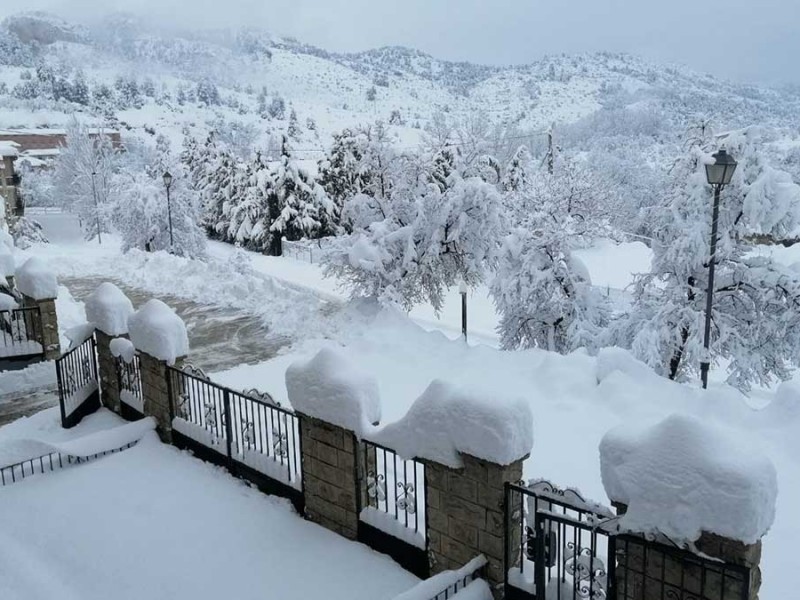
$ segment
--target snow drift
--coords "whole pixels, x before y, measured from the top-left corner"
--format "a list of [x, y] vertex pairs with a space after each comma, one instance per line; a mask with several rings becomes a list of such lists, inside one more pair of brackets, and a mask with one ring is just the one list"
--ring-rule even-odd
[[35, 257], [31, 257], [17, 270], [16, 277], [16, 285], [18, 290], [24, 295], [36, 300], [55, 299], [58, 295], [58, 286], [56, 276], [53, 270], [42, 259]]
[[311, 360], [295, 362], [287, 369], [285, 379], [290, 403], [299, 412], [331, 423], [351, 431], [361, 436], [380, 420], [381, 409], [377, 382], [374, 378], [358, 369], [340, 352], [330, 348], [323, 348]]
[[771, 461], [721, 429], [705, 424], [695, 417], [673, 414], [654, 426], [636, 429], [627, 425], [616, 428], [606, 434], [600, 444], [601, 473], [603, 484], [610, 499], [627, 505], [629, 509], [621, 521], [622, 527], [639, 532], [659, 531], [677, 541], [695, 541], [703, 531], [753, 544], [768, 531], [774, 520], [777, 494], [777, 473]]
[[505, 399], [497, 396], [490, 397], [472, 389], [463, 389], [435, 379], [414, 403], [403, 418], [387, 426], [375, 435], [375, 441], [392, 448], [405, 458], [425, 458], [456, 468], [462, 467], [461, 453], [502, 465], [507, 465], [529, 454], [533, 444], [533, 417], [528, 403], [522, 398]]
[[135, 348], [169, 364], [174, 364], [177, 357], [187, 356], [189, 348], [188, 336], [185, 323], [172, 309], [160, 300], [152, 299], [128, 318], [129, 337]]
[[133, 304], [123, 292], [115, 285], [109, 282], [104, 282], [86, 299], [85, 308], [88, 321], [94, 324], [96, 328], [111, 336], [118, 336], [128, 333], [128, 319], [134, 312]]

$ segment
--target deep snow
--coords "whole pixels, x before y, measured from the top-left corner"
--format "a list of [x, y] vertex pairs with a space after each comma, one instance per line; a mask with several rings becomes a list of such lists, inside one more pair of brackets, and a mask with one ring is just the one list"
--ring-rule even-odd
[[[269, 326], [289, 335], [295, 343], [281, 355], [262, 364], [242, 366], [212, 375], [217, 381], [241, 389], [255, 387], [271, 393], [278, 401], [289, 404], [284, 379], [287, 367], [297, 359], [309, 359], [324, 346], [343, 349], [349, 359], [378, 380], [384, 424], [399, 420], [434, 379], [442, 379], [482, 393], [524, 397], [533, 416], [535, 444], [525, 466], [525, 477], [545, 477], [562, 486], [577, 486], [588, 497], [603, 501], [605, 494], [601, 481], [598, 448], [602, 436], [614, 426], [647, 426], [678, 412], [733, 429], [741, 449], [762, 452], [776, 465], [779, 491], [775, 523], [764, 539], [762, 600], [777, 600], [794, 587], [794, 548], [800, 532], [796, 506], [800, 505], [800, 438], [796, 434], [800, 421], [798, 388], [785, 383], [779, 403], [771, 389], [749, 399], [720, 382], [725, 374], [712, 369], [712, 386], [705, 393], [695, 385], [677, 385], [661, 378], [622, 350], [606, 349], [596, 358], [578, 352], [565, 356], [535, 350], [507, 353], [494, 349], [494, 310], [471, 297], [471, 314], [490, 325], [485, 336], [472, 335], [469, 347], [459, 340], [460, 313], [446, 307], [441, 321], [434, 325], [412, 312], [413, 322], [400, 313], [380, 310], [366, 302], [344, 303], [334, 282], [322, 279], [318, 265], [251, 254], [252, 273], [236, 273], [224, 267], [233, 247], [211, 243], [212, 262], [206, 264], [160, 254], [131, 253], [122, 260], [112, 236], [100, 247], [80, 241], [35, 247], [30, 251], [54, 262], [61, 276], [92, 273], [114, 277], [155, 294], [168, 293], [257, 315]], [[619, 246], [600, 247], [595, 258], [581, 257], [596, 282], [620, 285], [631, 279], [619, 267]], [[800, 248], [772, 250], [787, 264], [800, 260]]]
[[[162, 443], [151, 432], [132, 448], [85, 465], [29, 478], [0, 490], [0, 595], [7, 600], [95, 599], [138, 600], [144, 597], [195, 600], [229, 598], [261, 600], [265, 598], [345, 600], [388, 600], [417, 584], [417, 579], [386, 557], [298, 517], [287, 501], [263, 495], [225, 472]], [[0, 445], [14, 436], [35, 436], [57, 427], [58, 411], [53, 409], [0, 429]], [[63, 436], [72, 438], [92, 430], [118, 426], [121, 420], [103, 409]]]

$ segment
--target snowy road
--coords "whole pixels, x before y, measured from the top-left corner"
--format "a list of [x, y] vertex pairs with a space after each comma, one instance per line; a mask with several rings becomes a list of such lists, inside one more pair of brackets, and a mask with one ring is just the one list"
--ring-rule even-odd
[[[281, 348], [289, 344], [290, 340], [283, 336], [271, 335], [261, 319], [237, 309], [218, 305], [201, 304], [188, 299], [165, 294], [157, 294], [158, 298], [173, 308], [186, 323], [190, 342], [190, 363], [209, 372], [224, 370], [243, 364], [255, 364], [274, 357]], [[102, 282], [110, 280], [106, 277], [88, 276], [63, 278], [60, 283], [68, 288], [76, 300], [84, 301]], [[131, 300], [135, 307], [139, 307], [155, 295], [119, 281], [112, 280]]]

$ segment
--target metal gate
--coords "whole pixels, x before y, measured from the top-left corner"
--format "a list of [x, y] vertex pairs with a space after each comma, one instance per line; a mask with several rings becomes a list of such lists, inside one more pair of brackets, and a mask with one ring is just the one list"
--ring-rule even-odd
[[505, 484], [505, 599], [514, 600], [750, 600], [752, 570], [691, 551], [676, 544], [664, 536], [655, 534], [647, 536], [620, 532], [619, 518], [610, 508], [584, 499], [575, 489], [560, 489], [545, 480], [526, 485]]
[[91, 336], [78, 346], [72, 349], [56, 360], [56, 366], [62, 427], [70, 428], [76, 425], [86, 416], [94, 412], [100, 408], [100, 394], [98, 382], [98, 364], [95, 338]]

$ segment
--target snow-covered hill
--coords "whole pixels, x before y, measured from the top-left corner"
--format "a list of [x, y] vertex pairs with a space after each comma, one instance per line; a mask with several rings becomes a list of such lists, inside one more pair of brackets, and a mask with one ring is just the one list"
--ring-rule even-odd
[[572, 123], [595, 113], [626, 107], [644, 111], [656, 109], [675, 132], [708, 117], [722, 127], [738, 127], [755, 123], [791, 127], [800, 108], [800, 92], [729, 83], [676, 66], [655, 65], [632, 56], [605, 53], [547, 57], [526, 65], [502, 67], [442, 61], [414, 49], [387, 47], [354, 54], [335, 53], [256, 29], [175, 33], [157, 32], [130, 15], [115, 14], [88, 26], [72, 24], [43, 13], [27, 13], [6, 19], [0, 30], [0, 127], [63, 125], [75, 112], [142, 133], [164, 132], [178, 139], [183, 130], [203, 130], [221, 122], [239, 124], [254, 143], [263, 145], [288, 128], [295, 112], [296, 148], [308, 158], [316, 158], [335, 130], [380, 118], [391, 123], [399, 144], [416, 145], [423, 129], [434, 129], [443, 118], [453, 121], [482, 120], [526, 136], [558, 123]]

